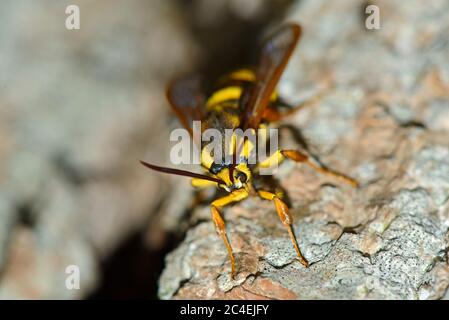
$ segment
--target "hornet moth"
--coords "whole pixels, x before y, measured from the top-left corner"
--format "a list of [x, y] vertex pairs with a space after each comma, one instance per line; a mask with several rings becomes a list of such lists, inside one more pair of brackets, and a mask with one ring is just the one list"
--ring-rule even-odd
[[[167, 98], [171, 106], [186, 130], [192, 135], [192, 121], [201, 121], [201, 132], [210, 127], [220, 130], [237, 128], [255, 130], [266, 127], [283, 119], [302, 107], [304, 103], [284, 111], [285, 105], [277, 95], [276, 86], [303, 31], [299, 25], [291, 23], [285, 25], [272, 35], [262, 46], [258, 68], [253, 69], [241, 69], [230, 73], [218, 81], [215, 91], [206, 97], [202, 88], [201, 81], [195, 77], [188, 77], [174, 82], [167, 88]], [[247, 139], [237, 148], [235, 140], [231, 140], [233, 144], [231, 148], [233, 153], [231, 162], [215, 162], [211, 155], [204, 145], [200, 144], [201, 162], [205, 175], [177, 169], [162, 167], [142, 161], [143, 165], [150, 169], [171, 174], [192, 177], [192, 186], [200, 188], [215, 186], [226, 191], [227, 195], [213, 201], [210, 206], [212, 219], [218, 234], [222, 239], [226, 247], [231, 265], [231, 276], [235, 277], [236, 271], [234, 254], [226, 232], [225, 223], [220, 210], [227, 205], [243, 200], [249, 196], [254, 195], [266, 200], [272, 201], [282, 223], [286, 228], [300, 263], [307, 268], [308, 263], [301, 253], [292, 227], [293, 219], [281, 192], [267, 189], [259, 172], [261, 168], [267, 168], [279, 164], [286, 159], [305, 164], [322, 173], [330, 175], [357, 188], [358, 182], [344, 175], [328, 169], [303, 151], [279, 149], [264, 160], [255, 164], [248, 164], [248, 151], [255, 147]]]

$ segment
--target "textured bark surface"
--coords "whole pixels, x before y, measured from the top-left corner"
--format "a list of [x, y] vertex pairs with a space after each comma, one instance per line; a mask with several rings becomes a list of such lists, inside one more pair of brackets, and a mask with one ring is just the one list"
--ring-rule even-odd
[[[327, 166], [357, 178], [361, 185], [357, 190], [315, 172], [308, 167], [285, 163], [279, 169], [277, 175], [282, 185], [288, 192], [295, 221], [294, 228], [303, 253], [311, 264], [307, 270], [297, 261], [287, 233], [279, 221], [272, 203], [253, 198], [224, 211], [228, 233], [236, 254], [238, 274], [235, 280], [230, 280], [230, 266], [226, 252], [209, 219], [209, 207], [199, 207], [193, 214], [199, 223], [189, 231], [183, 243], [166, 258], [166, 267], [160, 279], [159, 297], [163, 299], [180, 298], [211, 299], [223, 298], [250, 299], [434, 299], [443, 297], [449, 285], [448, 249], [449, 243], [449, 42], [448, 2], [443, 1], [428, 1], [413, 5], [403, 1], [371, 1], [381, 9], [381, 30], [365, 30], [363, 8], [359, 1], [348, 0], [336, 2], [309, 0], [298, 3], [289, 13], [288, 19], [300, 22], [304, 28], [304, 36], [280, 84], [280, 92], [293, 104], [319, 92], [325, 92], [314, 105], [298, 113], [287, 122], [300, 129], [311, 151]], [[295, 142], [288, 130], [282, 130], [284, 144], [294, 146]], [[167, 215], [173, 218], [178, 211], [165, 208]]]
[[[145, 251], [138, 259], [120, 258], [123, 265], [139, 265], [109, 277], [110, 283], [118, 283], [119, 297], [137, 297], [122, 291], [145, 278], [157, 279], [163, 248], [172, 246], [169, 238], [189, 230], [184, 240], [166, 259], [166, 267], [160, 279], [159, 296], [164, 299], [183, 298], [440, 298], [447, 292], [449, 277], [447, 260], [449, 216], [449, 25], [447, 1], [427, 1], [417, 5], [401, 1], [370, 1], [380, 7], [381, 30], [365, 30], [362, 2], [353, 0], [334, 2], [317, 0], [295, 1], [265, 1], [240, 0], [146, 1], [78, 0], [81, 12], [81, 30], [69, 31], [64, 26], [66, 6], [73, 1], [31, 0], [3, 0], [0, 7], [0, 298], [87, 298], [103, 280], [103, 263], [133, 234], [137, 234], [132, 253], [138, 245]], [[285, 162], [276, 174], [291, 200], [298, 242], [312, 266], [305, 270], [295, 259], [295, 253], [271, 203], [252, 198], [225, 211], [228, 232], [236, 253], [239, 273], [234, 282], [229, 279], [230, 266], [222, 242], [215, 234], [207, 205], [198, 205], [189, 220], [186, 213], [195, 201], [188, 180], [154, 173], [139, 166], [138, 158], [168, 166], [170, 129], [180, 126], [169, 112], [164, 92], [167, 80], [196, 68], [218, 76], [225, 69], [249, 60], [261, 29], [268, 29], [286, 11], [286, 19], [301, 22], [305, 33], [280, 85], [281, 94], [293, 104], [321, 93], [318, 101], [289, 119], [286, 123], [300, 130], [312, 153], [328, 166], [359, 179], [362, 188], [355, 190], [308, 168]], [[65, 288], [66, 266], [74, 264], [80, 267], [80, 291]], [[281, 130], [283, 145], [293, 148], [298, 145], [294, 134], [286, 128]], [[144, 253], [152, 250], [160, 255], [151, 260]], [[152, 294], [145, 287], [140, 298]]]
[[[275, 15], [285, 0], [276, 3], [276, 11], [266, 11], [268, 0], [243, 2], [223, 0], [210, 1], [144, 0], [117, 1], [61, 0], [5, 0], [0, 3], [0, 298], [63, 298], [106, 297], [147, 298], [156, 297], [156, 280], [160, 272], [163, 255], [175, 237], [170, 232], [181, 233], [186, 226], [181, 217], [192, 198], [184, 180], [151, 172], [139, 164], [139, 159], [169, 166], [169, 130], [180, 127], [170, 112], [165, 96], [166, 85], [172, 78], [196, 69], [202, 63], [204, 69], [222, 68], [245, 53], [232, 39], [244, 42], [241, 33], [243, 26], [252, 26], [246, 33], [246, 38], [257, 39], [252, 33], [254, 26]], [[67, 5], [79, 5], [81, 19], [80, 30], [67, 30], [65, 26]], [[65, 285], [68, 265], [77, 265], [80, 270], [80, 290], [68, 290]], [[219, 54], [225, 61], [221, 65], [214, 59], [207, 63], [210, 50], [212, 56]], [[103, 295], [95, 296], [98, 285]], [[222, 54], [223, 45], [230, 54]], [[170, 196], [177, 201], [164, 202]], [[254, 14], [261, 19], [253, 23]], [[226, 20], [233, 16], [233, 24]]]

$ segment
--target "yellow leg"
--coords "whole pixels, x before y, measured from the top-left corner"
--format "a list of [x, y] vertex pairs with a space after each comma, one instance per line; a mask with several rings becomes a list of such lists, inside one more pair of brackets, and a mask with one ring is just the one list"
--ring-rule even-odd
[[244, 189], [239, 189], [232, 192], [228, 195], [224, 197], [218, 199], [212, 202], [211, 209], [212, 219], [215, 225], [217, 233], [222, 239], [225, 245], [228, 252], [229, 257], [231, 264], [231, 275], [233, 279], [235, 275], [235, 259], [233, 253], [232, 247], [227, 236], [226, 230], [225, 223], [218, 209], [218, 208], [223, 207], [233, 202], [240, 201], [248, 197], [248, 192]]
[[292, 225], [293, 221], [292, 217], [289, 212], [288, 206], [280, 198], [280, 196], [273, 193], [267, 191], [259, 190], [258, 193], [261, 198], [272, 201], [274, 202], [276, 210], [281, 221], [287, 228], [289, 235], [300, 262], [302, 264], [306, 267], [308, 267], [308, 263], [301, 253], [301, 252], [297, 243], [297, 240], [293, 231]]
[[353, 187], [358, 187], [358, 183], [356, 180], [349, 177], [341, 173], [333, 171], [329, 169], [322, 167], [318, 162], [307, 156], [307, 155], [295, 150], [281, 150], [280, 152], [285, 158], [301, 163], [305, 163], [317, 171], [324, 174], [332, 176], [346, 183], [351, 185]]
[[315, 161], [307, 155], [295, 150], [279, 150], [263, 161], [258, 164], [257, 169], [264, 168], [269, 168], [278, 165], [286, 159], [289, 159], [299, 163], [304, 163], [308, 165], [318, 172], [328, 175], [332, 176], [344, 182], [349, 184], [354, 187], [358, 187], [358, 182], [355, 180], [341, 173], [339, 173], [323, 167], [316, 161]]
[[280, 151], [277, 151], [264, 160], [258, 163], [256, 170], [258, 170], [261, 168], [270, 168], [274, 166], [277, 166], [281, 164], [285, 158]]

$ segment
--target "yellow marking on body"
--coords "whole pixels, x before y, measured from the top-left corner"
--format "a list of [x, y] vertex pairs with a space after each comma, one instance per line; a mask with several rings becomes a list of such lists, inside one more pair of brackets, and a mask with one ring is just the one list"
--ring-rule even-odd
[[[233, 128], [238, 128], [240, 124], [240, 119], [239, 115], [236, 114], [226, 113], [226, 117], [227, 119], [230, 123]], [[236, 105], [237, 107], [237, 104]]]
[[[241, 87], [237, 86], [231, 86], [219, 90], [213, 93], [207, 101], [206, 107], [211, 110], [214, 106], [226, 101], [233, 100], [239, 100], [243, 90]], [[235, 104], [236, 107], [238, 107], [238, 104]]]
[[208, 146], [205, 146], [201, 151], [201, 164], [208, 169], [212, 166], [214, 160], [213, 159], [210, 153]]
[[227, 147], [229, 147], [228, 151], [229, 150], [230, 155], [234, 155], [234, 151], [236, 148], [237, 138], [234, 132], [233, 133], [231, 137], [230, 145]]
[[206, 188], [219, 185], [215, 182], [211, 181], [197, 178], [192, 178], [191, 181], [191, 185], [196, 188]]
[[258, 129], [257, 131], [257, 135], [259, 143], [259, 145], [265, 145], [267, 142], [269, 138], [269, 133], [268, 126], [265, 124], [260, 124]]
[[227, 186], [232, 185], [232, 183], [230, 179], [229, 173], [229, 169], [228, 168], [224, 168], [219, 172], [218, 172], [216, 176], [220, 179], [224, 181]]
[[248, 69], [239, 69], [241, 70], [237, 70], [228, 74], [229, 79], [240, 81], [243, 81], [254, 82], [256, 79], [255, 73], [252, 70]]
[[251, 153], [254, 148], [254, 146], [252, 142], [248, 139], [249, 140], [246, 140], [242, 149], [240, 156], [242, 156], [248, 159], [249, 158]]
[[[252, 129], [247, 129], [242, 136], [241, 132], [237, 135], [235, 132], [234, 135], [236, 136], [237, 146], [240, 151], [240, 152], [237, 157], [245, 157], [248, 159], [250, 155], [254, 148], [254, 144], [256, 141], [256, 132], [255, 130], [251, 128]], [[250, 131], [248, 135], [248, 130], [250, 130]], [[242, 147], [242, 143], [244, 143], [243, 145]]]

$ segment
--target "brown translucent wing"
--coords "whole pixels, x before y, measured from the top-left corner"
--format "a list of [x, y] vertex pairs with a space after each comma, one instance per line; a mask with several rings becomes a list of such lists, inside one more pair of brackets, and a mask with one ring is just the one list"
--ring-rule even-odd
[[166, 94], [169, 102], [173, 110], [178, 117], [185, 129], [189, 131], [190, 135], [193, 136], [193, 121], [200, 121], [204, 115], [204, 109], [205, 97], [203, 93], [202, 80], [200, 76], [187, 76], [174, 81], [168, 86]]
[[256, 81], [252, 87], [243, 95], [242, 102], [244, 110], [243, 119], [244, 128], [257, 128], [262, 118], [263, 112], [269, 103], [272, 94], [298, 41], [301, 34], [301, 27], [296, 24], [288, 24], [280, 29], [270, 37], [262, 47], [261, 57], [259, 62], [259, 66], [256, 72]]

